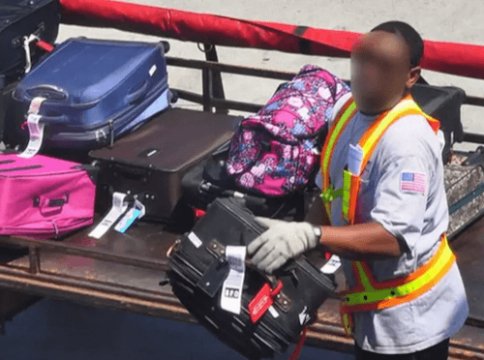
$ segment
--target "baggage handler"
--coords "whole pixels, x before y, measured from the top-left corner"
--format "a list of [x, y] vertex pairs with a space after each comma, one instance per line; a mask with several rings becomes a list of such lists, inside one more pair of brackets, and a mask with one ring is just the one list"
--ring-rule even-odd
[[340, 255], [348, 289], [342, 294], [341, 312], [344, 329], [354, 337], [356, 359], [447, 359], [450, 338], [463, 326], [468, 314], [466, 294], [458, 267], [445, 235], [449, 217], [444, 182], [441, 147], [437, 134], [439, 122], [421, 111], [409, 94], [409, 90], [419, 79], [424, 46], [420, 35], [408, 24], [394, 21], [381, 24], [365, 35], [355, 44], [351, 54], [351, 93], [336, 104], [331, 125], [321, 156], [321, 174], [319, 180], [322, 190], [322, 198], [331, 225], [315, 226], [307, 222], [290, 222], [258, 218], [269, 229], [248, 246], [248, 254], [259, 269], [271, 273], [287, 261], [314, 247]]

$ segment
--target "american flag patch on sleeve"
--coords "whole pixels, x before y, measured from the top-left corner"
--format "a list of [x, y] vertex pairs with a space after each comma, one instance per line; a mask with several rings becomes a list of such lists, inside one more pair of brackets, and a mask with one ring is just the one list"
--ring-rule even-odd
[[426, 174], [418, 172], [408, 172], [406, 171], [401, 173], [400, 182], [400, 190], [406, 192], [411, 192], [416, 193], [425, 194], [426, 190]]

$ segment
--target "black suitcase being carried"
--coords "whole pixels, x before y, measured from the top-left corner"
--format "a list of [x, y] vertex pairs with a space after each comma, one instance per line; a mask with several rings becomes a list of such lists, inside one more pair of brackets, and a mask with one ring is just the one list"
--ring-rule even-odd
[[[326, 299], [334, 294], [335, 284], [332, 275], [325, 275], [319, 270], [325, 262], [323, 255], [317, 257], [319, 264], [309, 260], [304, 256], [290, 261], [270, 277], [255, 270], [250, 265], [250, 259], [246, 259], [245, 276], [239, 291], [223, 284], [228, 280], [234, 259], [225, 256], [229, 246], [246, 246], [265, 230], [255, 219], [252, 213], [234, 198], [216, 199], [209, 207], [206, 215], [199, 220], [191, 232], [176, 242], [168, 253], [170, 269], [169, 278], [173, 291], [182, 303], [198, 321], [215, 334], [218, 338], [250, 359], [270, 357], [277, 353], [285, 352], [290, 344], [297, 341], [303, 328], [315, 320], [318, 308]], [[221, 296], [236, 296], [241, 293], [240, 315], [221, 309]], [[266, 302], [270, 298], [273, 302], [269, 308]], [[259, 317], [253, 317], [258, 312]]]
[[[33, 35], [46, 42], [53, 43], [57, 36], [60, 19], [60, 5], [58, 0], [0, 0], [0, 50], [2, 54], [0, 57], [0, 88], [5, 84], [17, 79], [24, 74], [27, 64], [26, 52], [24, 48], [24, 38]], [[32, 44], [29, 48], [32, 62], [33, 62], [46, 53]]]
[[102, 206], [110, 206], [113, 192], [127, 193], [138, 198], [146, 207], [146, 219], [166, 221], [170, 219], [182, 196], [181, 179], [187, 170], [210, 155], [214, 150], [231, 138], [237, 117], [183, 109], [170, 109], [165, 112], [156, 116], [147, 123], [137, 130], [118, 141], [112, 146], [90, 152], [90, 156], [95, 159], [100, 168], [97, 197], [100, 211], [107, 210]]

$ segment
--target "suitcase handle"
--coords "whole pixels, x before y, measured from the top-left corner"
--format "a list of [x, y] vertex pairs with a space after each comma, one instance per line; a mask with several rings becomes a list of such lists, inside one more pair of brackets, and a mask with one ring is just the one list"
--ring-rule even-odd
[[[25, 90], [26, 95], [30, 96], [31, 100], [36, 97], [46, 97], [48, 102], [65, 102], [69, 97], [68, 93], [63, 89], [51, 84], [44, 84], [29, 88]], [[91, 108], [97, 105], [100, 100], [96, 100], [83, 103], [72, 104], [69, 106], [78, 110], [83, 110]], [[24, 101], [24, 97], [20, 95], [16, 90], [13, 94], [14, 100], [22, 102]], [[51, 117], [54, 118], [58, 117]]]
[[68, 122], [68, 118], [67, 116], [63, 114], [64, 115], [54, 116], [42, 116], [40, 120], [41, 123], [53, 125], [58, 124], [64, 124]]
[[141, 85], [141, 87], [127, 95], [126, 97], [126, 101], [130, 104], [134, 103], [140, 100], [148, 91], [150, 82], [148, 78], [147, 80], [143, 81], [145, 82]]
[[59, 198], [51, 198], [40, 196], [35, 197], [33, 200], [33, 207], [37, 207], [41, 213], [46, 216], [51, 215], [54, 213], [58, 213], [62, 212], [63, 206], [69, 202], [69, 195], [67, 192], [63, 197]]
[[48, 97], [49, 100], [65, 100], [69, 97], [65, 90], [54, 85], [46, 84], [41, 84], [43, 85], [38, 85], [34, 87], [27, 89], [26, 92], [33, 97], [41, 97], [43, 96]]

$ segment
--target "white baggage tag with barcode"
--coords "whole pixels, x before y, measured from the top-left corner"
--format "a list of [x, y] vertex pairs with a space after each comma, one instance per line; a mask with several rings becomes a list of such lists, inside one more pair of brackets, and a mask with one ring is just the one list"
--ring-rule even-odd
[[223, 284], [221, 296], [221, 308], [226, 311], [236, 314], [240, 314], [242, 295], [245, 272], [245, 268], [246, 246], [227, 246], [225, 250], [225, 255], [230, 267], [229, 273]]
[[332, 255], [330, 258], [323, 267], [321, 267], [320, 271], [325, 274], [334, 274], [341, 266], [341, 262], [340, 258], [336, 255]]
[[121, 233], [125, 233], [132, 225], [136, 221], [142, 218], [145, 214], [145, 207], [139, 200], [135, 200], [133, 205], [126, 213], [116, 225], [115, 230]]
[[95, 228], [90, 232], [88, 236], [99, 240], [126, 211], [129, 205], [124, 201], [127, 195], [123, 193], [114, 192], [113, 197], [113, 204], [109, 212]]
[[32, 99], [28, 112], [27, 123], [29, 131], [29, 141], [27, 146], [25, 150], [17, 156], [24, 158], [30, 158], [34, 156], [39, 152], [42, 145], [44, 130], [44, 124], [40, 122], [41, 118], [41, 115], [38, 115], [40, 108], [45, 99], [46, 98], [39, 97]]

